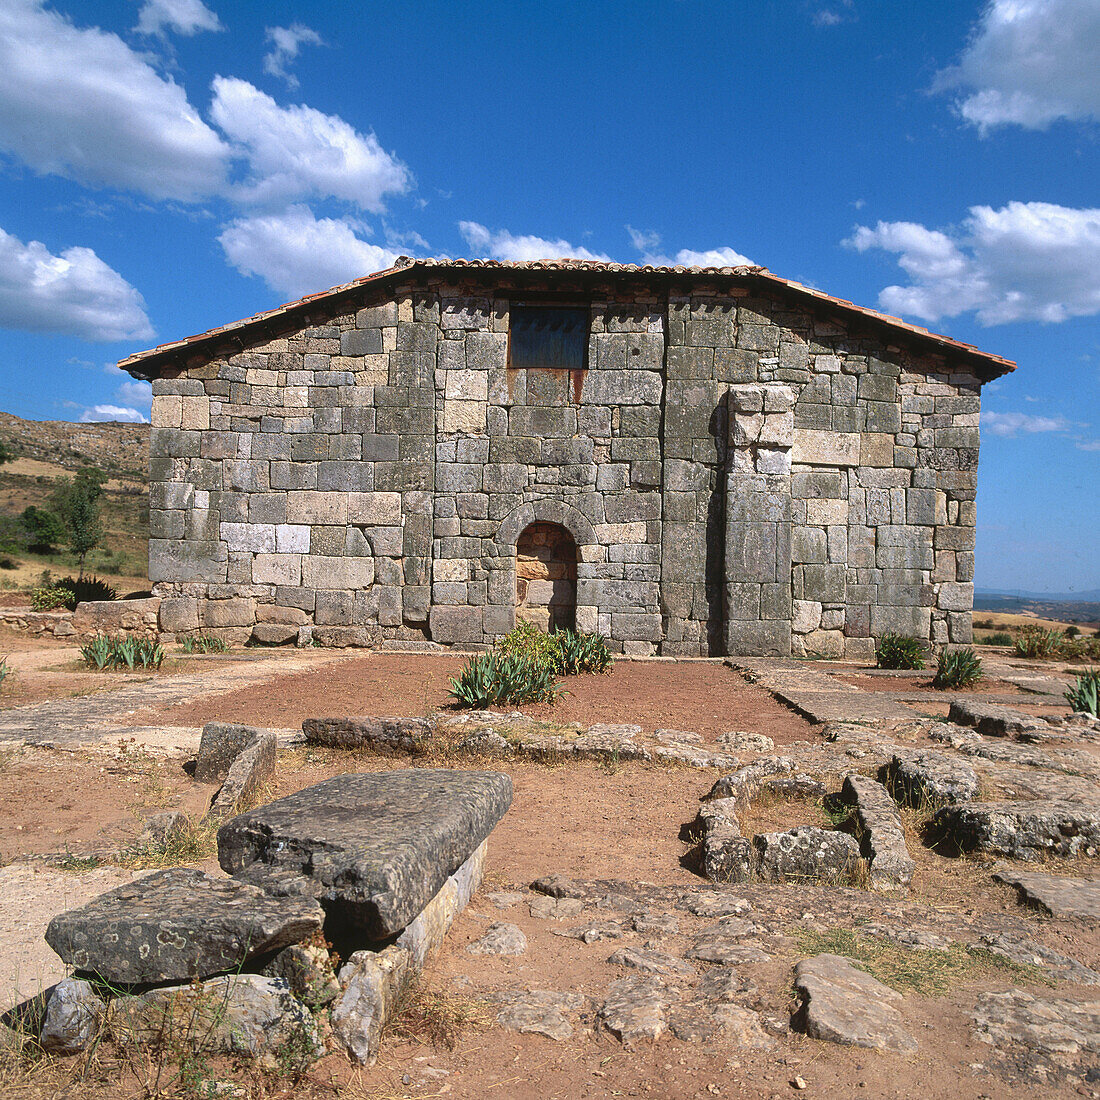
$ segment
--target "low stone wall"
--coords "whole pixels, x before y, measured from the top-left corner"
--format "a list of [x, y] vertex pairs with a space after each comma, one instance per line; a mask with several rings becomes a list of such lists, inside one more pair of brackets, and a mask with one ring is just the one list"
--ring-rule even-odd
[[130, 633], [153, 637], [158, 635], [158, 622], [161, 600], [157, 596], [141, 599], [83, 602], [72, 612], [66, 610], [37, 612], [27, 607], [0, 608], [0, 624], [37, 635], [49, 635], [59, 638], [85, 639], [100, 633]]

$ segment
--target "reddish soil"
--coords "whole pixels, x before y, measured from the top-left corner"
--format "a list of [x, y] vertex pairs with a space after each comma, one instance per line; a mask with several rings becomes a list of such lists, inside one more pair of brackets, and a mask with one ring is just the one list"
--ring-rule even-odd
[[[588, 674], [563, 680], [567, 693], [555, 703], [504, 708], [556, 723], [636, 723], [648, 732], [664, 727], [698, 732], [710, 743], [723, 731], [740, 730], [767, 733], [778, 745], [813, 737], [815, 728], [720, 662], [669, 662], [619, 661], [608, 675]], [[345, 661], [324, 670], [284, 676], [275, 681], [133, 715], [134, 724], [196, 726], [212, 720], [241, 722], [275, 728], [297, 727], [305, 718], [351, 714], [416, 715], [453, 710], [448, 694], [448, 678], [457, 674], [464, 663], [460, 656], [378, 654]]]
[[[934, 692], [939, 694], [939, 690], [933, 687], [931, 673], [927, 677], [883, 676], [869, 676], [856, 673], [834, 673], [834, 678], [841, 682], [855, 686], [865, 691], [895, 693]], [[1029, 694], [1014, 684], [986, 677], [977, 684], [962, 689], [968, 694], [1021, 695]]]

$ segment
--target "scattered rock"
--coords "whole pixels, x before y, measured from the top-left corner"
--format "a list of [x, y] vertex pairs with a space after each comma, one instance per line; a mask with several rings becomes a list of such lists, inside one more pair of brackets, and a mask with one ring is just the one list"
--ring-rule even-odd
[[692, 1002], [673, 1008], [670, 1014], [670, 1029], [677, 1038], [690, 1042], [708, 1042], [719, 1039], [738, 1048], [759, 1050], [776, 1048], [776, 1041], [768, 1036], [762, 1028], [759, 1015], [755, 1012], [732, 1003], [708, 1003]]
[[366, 748], [376, 751], [387, 751], [404, 754], [415, 754], [426, 751], [426, 744], [432, 737], [431, 726], [426, 719], [418, 717], [385, 717], [368, 716], [359, 717], [307, 719], [302, 724], [303, 732], [308, 743], [341, 749], [357, 749]]
[[1049, 731], [1049, 727], [1039, 718], [1003, 705], [970, 701], [954, 701], [950, 707], [948, 722], [961, 726], [974, 727], [981, 736], [1006, 737], [1015, 734], [1041, 735]]
[[979, 786], [978, 776], [973, 768], [959, 760], [933, 750], [902, 754], [896, 753], [880, 771], [879, 777], [891, 790], [895, 798], [915, 807], [934, 806], [967, 802], [977, 797]]
[[676, 934], [679, 930], [679, 919], [675, 914], [658, 912], [647, 909], [631, 918], [633, 929], [641, 934], [654, 935]]
[[895, 803], [885, 786], [869, 777], [851, 773], [843, 781], [842, 796], [848, 801], [854, 803], [856, 819], [862, 833], [862, 847], [870, 862], [869, 875], [872, 888], [880, 890], [892, 890], [910, 885], [916, 865], [909, 855], [899, 814]]
[[740, 942], [739, 938], [714, 932], [708, 932], [696, 938], [692, 945], [685, 953], [688, 958], [729, 965], [739, 965], [766, 962], [770, 960], [770, 956], [754, 944]]
[[587, 944], [610, 940], [622, 939], [624, 933], [624, 929], [621, 923], [611, 921], [594, 923], [563, 930], [554, 930], [554, 934], [579, 940]]
[[342, 775], [322, 782], [229, 821], [219, 832], [219, 861], [224, 869], [283, 896], [298, 893], [316, 895], [331, 916], [374, 941], [402, 932], [493, 829], [511, 804], [512, 784], [508, 776], [492, 772], [422, 769], [410, 769], [376, 773]]
[[522, 955], [527, 950], [527, 940], [522, 931], [514, 924], [497, 922], [493, 924], [481, 938], [467, 945], [466, 950], [469, 954], [480, 955], [515, 956]]
[[344, 990], [330, 1011], [333, 1034], [352, 1059], [362, 1064], [371, 1064], [376, 1059], [382, 1030], [410, 978], [410, 955], [405, 949], [391, 945], [380, 952], [360, 951], [354, 953], [338, 975]]
[[607, 958], [610, 964], [623, 966], [649, 973], [665, 976], [692, 977], [696, 976], [696, 969], [682, 958], [663, 952], [647, 948], [623, 947]]
[[1100, 923], [1100, 879], [1075, 878], [1016, 870], [1000, 862], [993, 869], [993, 877], [995, 881], [1015, 886], [1019, 892], [1021, 901], [1051, 916], [1060, 917], [1076, 917]]
[[558, 898], [550, 896], [541, 896], [533, 899], [529, 904], [529, 910], [532, 917], [544, 919], [565, 919], [577, 917], [583, 912], [584, 903], [578, 899], [566, 897]]
[[502, 756], [510, 756], [515, 751], [509, 741], [492, 729], [486, 729], [476, 732], [459, 742], [457, 748], [461, 751], [475, 755]]
[[252, 805], [260, 798], [265, 786], [274, 779], [277, 754], [277, 740], [273, 732], [262, 733], [247, 744], [232, 763], [222, 786], [211, 805], [210, 816], [222, 819], [234, 816], [240, 808]]
[[931, 822], [931, 832], [961, 851], [985, 851], [1002, 857], [1034, 860], [1046, 855], [1073, 857], [1080, 855], [1091, 856], [1100, 853], [1100, 805], [1089, 806], [1061, 801], [978, 803], [944, 807], [937, 811]]
[[917, 1042], [901, 1025], [901, 1014], [896, 1006], [903, 1000], [900, 994], [852, 965], [848, 960], [832, 954], [823, 954], [799, 962], [795, 968], [795, 986], [802, 1003], [791, 1021], [813, 1038], [835, 1043], [910, 1053], [917, 1051]]
[[767, 882], [804, 881], [846, 882], [859, 865], [860, 853], [857, 843], [847, 834], [808, 826], [800, 826], [787, 832], [759, 834], [753, 838], [753, 844], [758, 855], [758, 874]]
[[671, 729], [656, 729], [653, 737], [659, 742], [663, 744], [702, 744], [704, 740], [702, 736], [696, 732]]
[[600, 1021], [630, 1049], [641, 1039], [657, 1040], [667, 1029], [669, 1005], [676, 995], [668, 989], [659, 977], [642, 975], [624, 977], [611, 983], [604, 1003], [599, 1012]]
[[188, 823], [187, 815], [181, 811], [165, 811], [151, 816], [146, 820], [135, 846], [140, 850], [145, 850], [151, 847], [164, 847], [184, 833]]
[[137, 996], [123, 996], [112, 1000], [108, 1019], [112, 1035], [123, 1044], [147, 1045], [164, 1041], [167, 1036], [175, 1043], [189, 1041], [199, 1050], [206, 1053], [224, 1052], [257, 1057], [292, 1048], [296, 1055], [320, 1058], [325, 1053], [312, 1014], [292, 996], [285, 982], [279, 979], [251, 974], [234, 974], [186, 985], [162, 987]]
[[228, 774], [233, 761], [253, 742], [266, 735], [269, 731], [240, 724], [209, 722], [203, 726], [195, 768], [194, 779], [204, 783], [223, 782]]
[[316, 902], [308, 898], [277, 899], [246, 883], [214, 878], [196, 869], [177, 868], [159, 871], [102, 895], [81, 908], [60, 914], [50, 922], [44, 938], [64, 961], [79, 970], [93, 972], [112, 983], [178, 982], [235, 969], [251, 957], [279, 950], [302, 940], [321, 928], [324, 914]]
[[65, 1055], [77, 1053], [85, 1048], [98, 1032], [106, 1011], [106, 1005], [87, 981], [68, 977], [47, 991], [45, 1018], [39, 1037], [40, 1046], [48, 1053]]
[[752, 910], [752, 904], [746, 899], [732, 894], [704, 892], [689, 897], [683, 907], [695, 915], [706, 918], [719, 917], [730, 915], [741, 915]]
[[755, 1000], [759, 995], [759, 990], [755, 983], [745, 977], [734, 966], [716, 965], [706, 970], [696, 989], [696, 999], [703, 1001], [730, 1003], [739, 1002], [744, 999]]
[[741, 731], [727, 731], [719, 734], [716, 739], [718, 743], [737, 750], [771, 752], [774, 748], [774, 740], [763, 734]]
[[526, 992], [515, 992], [499, 993], [494, 996], [498, 1001], [507, 999], [505, 1006], [498, 1014], [497, 1019], [502, 1026], [519, 1032], [541, 1034], [558, 1041], [563, 1041], [573, 1036], [574, 1029], [566, 1014], [579, 1012], [585, 1006], [585, 1000], [580, 994], [538, 990]]
[[727, 798], [733, 798], [739, 810], [752, 799], [762, 782], [769, 777], [795, 772], [796, 767], [793, 761], [786, 757], [772, 756], [763, 758], [733, 773], [718, 780], [704, 798], [704, 801]]
[[485, 895], [487, 900], [497, 909], [507, 909], [519, 904], [525, 900], [526, 895], [515, 892], [492, 892]]
[[1100, 985], [1100, 974], [1077, 961], [1035, 941], [1019, 936], [989, 933], [982, 935], [981, 940], [991, 951], [1020, 964], [1036, 966], [1061, 980], [1090, 985]]

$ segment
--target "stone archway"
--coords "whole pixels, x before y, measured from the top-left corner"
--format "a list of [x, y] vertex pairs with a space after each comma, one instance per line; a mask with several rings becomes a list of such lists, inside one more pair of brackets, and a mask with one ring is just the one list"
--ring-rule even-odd
[[516, 619], [530, 622], [546, 632], [576, 628], [577, 574], [577, 547], [572, 534], [564, 527], [555, 523], [535, 521], [522, 531], [516, 543]]

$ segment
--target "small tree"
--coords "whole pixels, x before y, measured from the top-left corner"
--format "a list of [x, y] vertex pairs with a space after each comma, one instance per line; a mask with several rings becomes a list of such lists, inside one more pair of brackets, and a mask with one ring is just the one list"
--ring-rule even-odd
[[50, 553], [66, 536], [66, 528], [60, 517], [52, 511], [29, 505], [20, 516], [20, 521], [28, 536], [30, 549], [39, 552]]
[[83, 576], [85, 559], [88, 553], [100, 543], [103, 534], [100, 521], [99, 500], [108, 475], [96, 469], [81, 469], [73, 478], [63, 479], [54, 491], [53, 502], [64, 523], [69, 539], [70, 550], [78, 557], [79, 575]]
[[16, 456], [6, 442], [0, 438], [0, 465], [14, 461]]

